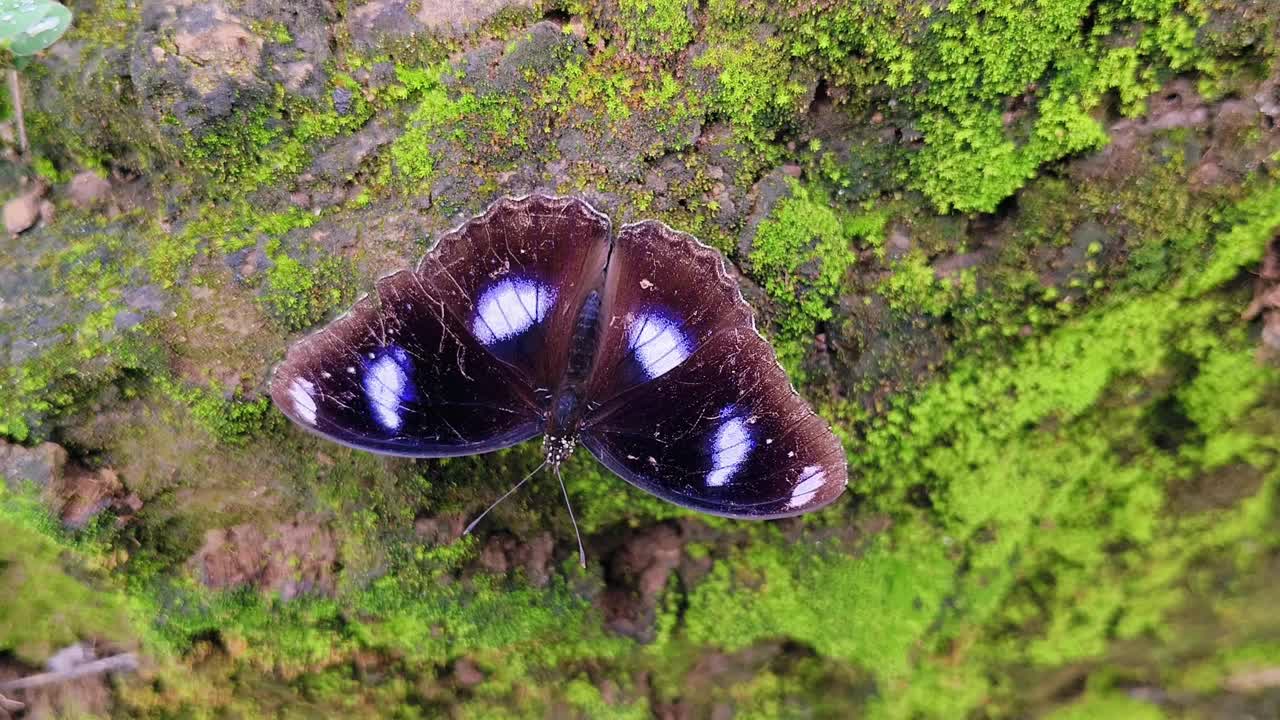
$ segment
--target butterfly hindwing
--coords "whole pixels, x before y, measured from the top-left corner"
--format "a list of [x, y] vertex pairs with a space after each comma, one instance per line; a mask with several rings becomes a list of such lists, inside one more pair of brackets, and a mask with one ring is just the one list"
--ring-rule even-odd
[[848, 475], [843, 448], [824, 421], [795, 393], [768, 343], [755, 331], [751, 312], [715, 251], [654, 222], [624, 228], [616, 241], [609, 271], [608, 324], [592, 383], [592, 399], [603, 398], [587, 417], [580, 440], [600, 461], [627, 481], [661, 498], [702, 512], [744, 518], [784, 517], [816, 509], [840, 496]]

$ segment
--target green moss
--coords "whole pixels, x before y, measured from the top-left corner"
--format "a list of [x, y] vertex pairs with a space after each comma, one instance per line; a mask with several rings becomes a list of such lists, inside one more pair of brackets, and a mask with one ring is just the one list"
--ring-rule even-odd
[[922, 253], [913, 252], [893, 264], [893, 274], [879, 285], [878, 290], [886, 299], [893, 309], [903, 312], [922, 312], [929, 315], [942, 316], [955, 304], [963, 299], [973, 297], [976, 292], [975, 279], [972, 271], [961, 272], [956, 278], [938, 278]]
[[729, 120], [736, 135], [752, 151], [740, 158], [746, 162], [743, 173], [752, 174], [777, 162], [780, 157], [780, 150], [772, 144], [779, 134], [790, 128], [803, 110], [808, 98], [808, 88], [798, 74], [794, 74], [783, 43], [775, 37], [762, 41], [744, 35], [733, 37], [712, 46], [695, 60], [695, 67], [714, 68], [719, 72], [714, 93], [709, 99], [709, 110]]
[[272, 266], [266, 274], [266, 286], [262, 301], [271, 315], [289, 330], [302, 330], [312, 326], [349, 301], [352, 295], [351, 268], [339, 258], [323, 258], [312, 267], [308, 267], [282, 251], [272, 255]]
[[56, 651], [82, 640], [101, 640], [129, 643], [134, 639], [127, 603], [121, 595], [92, 581], [84, 559], [36, 503], [14, 494], [0, 480], [0, 531], [5, 539], [0, 549], [0, 584], [6, 589], [0, 596], [0, 653], [11, 653], [24, 663], [39, 667]]
[[1227, 220], [1233, 224], [1227, 234], [1221, 238], [1214, 248], [1210, 264], [1199, 278], [1197, 288], [1203, 291], [1222, 284], [1239, 273], [1241, 268], [1252, 265], [1260, 261], [1266, 251], [1267, 242], [1280, 226], [1280, 184], [1267, 188], [1260, 188], [1229, 211]]
[[1162, 720], [1167, 716], [1155, 705], [1140, 701], [1118, 693], [1095, 695], [1054, 711], [1046, 716], [1046, 720]]
[[[733, 652], [766, 639], [784, 637], [803, 642], [823, 655], [861, 664], [890, 679], [907, 674], [911, 648], [931, 625], [951, 584], [952, 569], [940, 545], [927, 543], [915, 548], [905, 537], [900, 544], [879, 544], [861, 557], [835, 556], [826, 559], [806, 546], [789, 548], [781, 544], [758, 544], [747, 553], [716, 564], [711, 575], [692, 592], [685, 616], [688, 638], [696, 643], [710, 644]], [[811, 593], [812, 588], [821, 588], [821, 594]]]
[[414, 188], [434, 178], [439, 153], [450, 143], [455, 143], [470, 154], [480, 156], [528, 146], [523, 129], [528, 118], [523, 117], [518, 98], [499, 95], [478, 95], [467, 90], [454, 97], [444, 84], [445, 75], [455, 72], [446, 61], [423, 69], [408, 69], [397, 66], [397, 75], [407, 92], [420, 98], [408, 119], [406, 131], [391, 145], [390, 155], [403, 180]]
[[767, 293], [781, 308], [777, 320], [777, 338], [775, 344], [780, 360], [794, 378], [802, 377], [800, 363], [807, 351], [805, 345], [813, 337], [815, 325], [832, 318], [832, 305], [854, 260], [850, 247], [856, 236], [875, 243], [883, 234], [885, 218], [876, 216], [844, 220], [834, 211], [820, 191], [792, 181], [790, 186], [791, 195], [780, 201], [768, 217], [758, 227], [749, 259], [753, 275], [762, 280]]
[[0, 372], [0, 434], [21, 441], [43, 438], [57, 418], [92, 397], [96, 391], [128, 372], [154, 365], [157, 350], [147, 323], [118, 332], [114, 320], [124, 308], [123, 291], [136, 280], [130, 274], [140, 261], [138, 250], [131, 241], [136, 218], [126, 217], [113, 227], [101, 232], [83, 232], [65, 246], [34, 251], [40, 272], [46, 273], [52, 288], [56, 288], [67, 312], [62, 325], [51, 329], [31, 357], [6, 365]]
[[[187, 162], [213, 179], [213, 191], [204, 193], [211, 197], [240, 198], [269, 184], [281, 182], [298, 174], [306, 166], [316, 141], [352, 131], [362, 126], [372, 114], [373, 109], [360, 92], [353, 92], [351, 106], [346, 114], [339, 114], [334, 107], [331, 92], [321, 106], [286, 95], [283, 86], [277, 86], [273, 97], [257, 105], [239, 109], [235, 116], [199, 134], [185, 133]], [[337, 73], [334, 79], [335, 86], [355, 90], [360, 88], [348, 77]]]
[[197, 424], [221, 442], [231, 445], [240, 444], [272, 423], [276, 418], [272, 413], [270, 399], [263, 397], [252, 400], [226, 399], [216, 389], [186, 387], [171, 379], [161, 376], [154, 380], [160, 392], [179, 404], [188, 407]]
[[603, 697], [599, 689], [587, 677], [579, 677], [570, 681], [564, 688], [564, 696], [568, 703], [582, 713], [584, 717], [599, 718], [606, 720], [641, 720], [652, 717], [652, 713], [646, 701], [611, 706]]
[[619, 7], [623, 29], [629, 49], [660, 55], [673, 53], [688, 45], [693, 36], [693, 27], [689, 19], [689, 8], [686, 0], [621, 0]]

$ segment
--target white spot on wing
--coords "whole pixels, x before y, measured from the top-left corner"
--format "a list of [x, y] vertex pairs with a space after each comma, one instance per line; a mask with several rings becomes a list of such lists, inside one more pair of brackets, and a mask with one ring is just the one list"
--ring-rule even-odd
[[713, 469], [706, 475], [706, 484], [711, 487], [722, 487], [730, 481], [740, 465], [746, 460], [754, 445], [751, 439], [747, 423], [737, 417], [730, 417], [718, 428], [712, 442], [712, 459]]
[[805, 505], [811, 501], [825, 482], [825, 472], [820, 466], [812, 465], [803, 468], [798, 481], [792, 492], [787, 508], [797, 508]]
[[316, 420], [317, 406], [314, 397], [314, 384], [303, 378], [295, 378], [288, 387], [288, 391], [294, 410], [302, 421], [310, 425], [314, 425]]
[[486, 289], [477, 304], [477, 312], [472, 321], [472, 333], [486, 346], [517, 336], [544, 319], [555, 298], [554, 290], [531, 280], [516, 278], [506, 278]]
[[679, 323], [664, 314], [656, 313], [641, 313], [635, 317], [628, 327], [628, 335], [629, 345], [647, 376], [651, 379], [659, 377], [679, 365], [689, 356], [693, 349], [691, 339], [680, 330]]
[[399, 429], [403, 421], [401, 414], [401, 402], [411, 396], [409, 379], [401, 362], [408, 358], [401, 348], [393, 348], [390, 352], [384, 353], [366, 369], [363, 385], [372, 410], [377, 421], [386, 429], [392, 431]]

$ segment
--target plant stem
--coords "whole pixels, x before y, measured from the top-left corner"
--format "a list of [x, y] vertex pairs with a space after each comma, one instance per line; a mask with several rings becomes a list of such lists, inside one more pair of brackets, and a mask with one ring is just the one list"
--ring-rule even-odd
[[25, 157], [29, 150], [22, 103], [21, 92], [17, 70], [12, 68], [7, 70], [9, 88], [14, 111], [15, 122], [19, 141], [20, 154]]

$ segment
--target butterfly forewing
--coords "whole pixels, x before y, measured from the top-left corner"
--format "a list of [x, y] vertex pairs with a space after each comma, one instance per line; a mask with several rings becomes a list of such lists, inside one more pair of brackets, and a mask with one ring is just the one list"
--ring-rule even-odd
[[543, 428], [548, 388], [563, 366], [576, 305], [589, 286], [598, 285], [608, 252], [609, 222], [579, 200], [533, 197], [499, 202], [486, 213], [444, 236], [414, 271], [404, 271], [379, 280], [375, 293], [361, 300], [348, 314], [294, 346], [274, 376], [271, 392], [276, 403], [296, 423], [338, 442], [377, 452], [425, 457], [464, 455], [499, 449], [536, 436]]
[[751, 312], [715, 251], [653, 222], [623, 228], [615, 244], [609, 270], [608, 327], [591, 383], [593, 406], [582, 432], [581, 442], [605, 465], [631, 483], [666, 500], [704, 512], [735, 517], [764, 518], [794, 515], [820, 507], [839, 497], [848, 479], [843, 448], [824, 421], [795, 393], [768, 343], [755, 331]]
[[586, 293], [602, 284], [610, 244], [610, 222], [581, 200], [532, 196], [524, 199], [499, 201], [485, 213], [441, 238], [438, 249], [424, 257], [417, 274], [490, 354], [511, 366], [531, 387], [550, 390], [561, 377], [577, 312]]
[[273, 379], [272, 394], [276, 404], [299, 425], [346, 445], [382, 453], [428, 457], [463, 455], [503, 448], [535, 436], [541, 429], [540, 416], [532, 402], [532, 393], [507, 366], [492, 359], [434, 300], [406, 305], [404, 287], [418, 285], [412, 272], [406, 271], [381, 281], [378, 296], [366, 296], [344, 317], [294, 346]]

